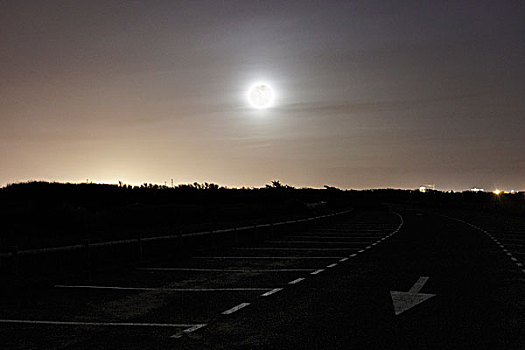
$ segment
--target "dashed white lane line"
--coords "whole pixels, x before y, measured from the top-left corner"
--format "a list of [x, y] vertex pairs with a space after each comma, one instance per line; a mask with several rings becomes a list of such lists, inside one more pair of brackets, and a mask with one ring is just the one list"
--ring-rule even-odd
[[253, 272], [251, 273], [270, 272], [306, 272], [316, 270], [314, 269], [218, 269], [196, 268], [137, 268], [137, 270], [144, 271], [178, 271], [201, 272], [228, 272], [237, 273], [235, 272], [244, 273], [248, 273]]
[[348, 260], [348, 257], [347, 257], [340, 259], [339, 262], [344, 262]]
[[266, 291], [273, 288], [161, 288], [139, 287], [131, 287], [109, 286], [78, 285], [55, 285], [55, 288], [85, 289], [113, 290], [134, 291], [155, 291], [178, 292], [208, 292], [231, 291]]
[[262, 298], [263, 297], [269, 296], [278, 292], [284, 289], [282, 288], [275, 288], [265, 293], [261, 294]]
[[[517, 266], [521, 268], [523, 265], [517, 258], [513, 257], [513, 254], [508, 251], [503, 244], [487, 231], [475, 225], [460, 219], [455, 218], [444, 215], [445, 217], [461, 222], [478, 230], [486, 234], [498, 247], [502, 249], [502, 250], [506, 255], [510, 257], [510, 260], [514, 262]], [[505, 243], [508, 245], [512, 246], [516, 246], [515, 244]], [[522, 272], [525, 273], [525, 269], [521, 269]], [[506, 238], [502, 238], [503, 241]]]
[[221, 313], [224, 315], [228, 315], [233, 313], [241, 309], [250, 305], [250, 303], [242, 303], [234, 307], [223, 312]]
[[206, 326], [206, 324], [198, 324], [196, 325], [195, 325], [171, 336], [170, 338], [181, 338], [184, 334], [188, 334], [193, 332], [197, 330]]
[[315, 275], [320, 273], [324, 271], [324, 269], [319, 269], [310, 273], [311, 275]]
[[359, 249], [358, 253], [361, 253], [365, 251], [364, 249], [360, 250]]
[[355, 254], [352, 254], [348, 257], [354, 257], [358, 255], [354, 253]]
[[306, 279], [304, 278], [298, 278], [294, 280], [289, 282], [288, 284], [293, 285], [298, 283]]
[[334, 263], [326, 266], [327, 268], [331, 268], [337, 266], [337, 263]]

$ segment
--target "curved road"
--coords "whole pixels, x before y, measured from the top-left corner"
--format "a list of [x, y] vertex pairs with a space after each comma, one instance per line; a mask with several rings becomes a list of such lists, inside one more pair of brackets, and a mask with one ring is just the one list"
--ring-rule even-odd
[[0, 325], [0, 342], [10, 349], [228, 349], [236, 348], [293, 349], [525, 349], [525, 275], [517, 258], [511, 260], [489, 233], [452, 218], [403, 209], [400, 216], [380, 211], [356, 212], [339, 222], [221, 251], [210, 251], [185, 261], [160, 260], [135, 269], [113, 271], [65, 278], [53, 285], [47, 285], [3, 297]]

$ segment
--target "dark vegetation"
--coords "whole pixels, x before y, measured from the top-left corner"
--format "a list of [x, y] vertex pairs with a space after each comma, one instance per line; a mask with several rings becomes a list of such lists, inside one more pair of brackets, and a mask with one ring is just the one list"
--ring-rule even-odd
[[345, 206], [343, 192], [333, 188], [319, 189], [296, 189], [275, 181], [263, 188], [249, 189], [231, 189], [212, 184], [181, 185], [174, 188], [148, 184], [139, 186], [88, 184], [72, 184], [36, 182], [14, 184], [0, 189], [0, 218], [1, 226], [0, 251], [8, 251], [15, 246], [19, 249], [39, 248], [81, 243], [87, 240], [94, 242], [192, 232], [202, 230], [246, 225], [308, 216], [334, 210]]
[[360, 191], [342, 190], [328, 186], [323, 189], [296, 188], [274, 181], [263, 188], [248, 188], [234, 189], [221, 187], [215, 184], [194, 184], [171, 187], [147, 184], [140, 186], [89, 184], [71, 184], [40, 182], [12, 184], [0, 189], [0, 252], [10, 251], [15, 247], [21, 250], [25, 249], [104, 241], [182, 233], [268, 222], [315, 215], [343, 208], [379, 206], [385, 203], [402, 204], [448, 211], [471, 210], [525, 216], [525, 201], [523, 193], [495, 195], [491, 193], [448, 193], [437, 191], [422, 193], [418, 191], [385, 189]]

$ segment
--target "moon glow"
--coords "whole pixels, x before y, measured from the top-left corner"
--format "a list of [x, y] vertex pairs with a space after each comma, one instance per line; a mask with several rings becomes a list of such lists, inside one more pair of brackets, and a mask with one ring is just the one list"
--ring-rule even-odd
[[268, 108], [272, 106], [274, 99], [274, 93], [272, 89], [268, 84], [261, 83], [253, 86], [249, 89], [248, 94], [248, 98], [249, 102], [253, 108], [262, 109]]

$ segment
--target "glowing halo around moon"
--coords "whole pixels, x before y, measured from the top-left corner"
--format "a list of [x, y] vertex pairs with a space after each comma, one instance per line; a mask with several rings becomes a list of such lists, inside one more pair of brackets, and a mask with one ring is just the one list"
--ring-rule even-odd
[[253, 108], [260, 109], [265, 109], [273, 106], [275, 98], [275, 94], [274, 91], [269, 84], [265, 83], [258, 83], [251, 86], [248, 91], [247, 98], [248, 96], [248, 101]]

